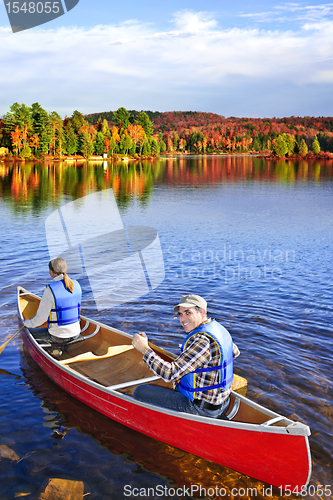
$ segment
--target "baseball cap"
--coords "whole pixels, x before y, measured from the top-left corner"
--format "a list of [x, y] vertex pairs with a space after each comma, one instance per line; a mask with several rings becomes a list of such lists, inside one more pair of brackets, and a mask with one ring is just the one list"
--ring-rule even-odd
[[202, 296], [191, 294], [187, 295], [182, 296], [178, 304], [174, 307], [174, 311], [178, 313], [179, 307], [179, 306], [186, 307], [193, 307], [197, 306], [205, 310], [206, 312], [207, 308], [207, 304], [206, 300], [201, 297]]

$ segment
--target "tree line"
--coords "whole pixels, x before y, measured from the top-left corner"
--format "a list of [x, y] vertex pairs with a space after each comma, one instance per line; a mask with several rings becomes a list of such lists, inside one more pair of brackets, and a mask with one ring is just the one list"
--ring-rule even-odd
[[71, 116], [64, 119], [55, 111], [49, 113], [36, 102], [29, 107], [24, 104], [14, 103], [0, 121], [0, 146], [9, 149], [9, 156], [30, 157], [42, 158], [48, 155], [55, 157], [78, 154], [86, 158], [96, 155], [112, 156], [116, 154], [144, 157], [157, 156], [161, 153], [184, 153], [201, 154], [224, 153], [258, 153], [273, 154], [277, 156], [305, 155], [310, 151], [317, 155], [320, 151], [333, 151], [333, 118], [294, 117], [277, 119], [271, 118], [256, 119], [231, 117], [227, 118], [213, 113], [190, 112], [176, 112], [128, 111], [124, 106], [115, 111], [84, 115], [76, 109]]
[[[333, 117], [302, 117], [274, 118], [243, 118], [231, 117], [227, 118], [213, 113], [186, 111], [161, 112], [145, 111], [153, 125], [155, 137], [162, 146], [161, 151], [171, 153], [191, 153], [195, 154], [206, 153], [259, 153], [272, 154], [278, 156], [295, 155], [304, 156], [310, 151], [317, 155], [320, 151], [333, 152]], [[85, 116], [92, 125], [98, 119], [112, 120], [112, 111]], [[131, 115], [136, 116], [137, 111], [130, 111]]]
[[116, 153], [127, 155], [146, 157], [150, 155], [157, 156], [160, 152], [160, 144], [153, 135], [153, 129], [152, 122], [143, 110], [134, 117], [123, 106], [113, 113], [111, 124], [105, 119], [98, 118], [95, 123], [89, 123], [85, 116], [79, 111], [74, 111], [71, 117], [67, 117], [63, 120], [57, 112], [48, 112], [38, 103], [33, 103], [30, 108], [24, 104], [14, 103], [0, 121], [0, 147], [7, 148], [10, 156], [17, 156], [21, 158], [42, 158], [49, 155], [60, 158], [66, 155], [72, 156], [78, 154], [87, 159], [94, 155], [104, 155], [111, 156]]

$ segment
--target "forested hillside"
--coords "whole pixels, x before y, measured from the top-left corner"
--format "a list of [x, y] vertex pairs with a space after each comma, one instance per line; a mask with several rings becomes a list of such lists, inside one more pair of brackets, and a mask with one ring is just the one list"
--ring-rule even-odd
[[10, 158], [14, 156], [22, 158], [44, 158], [48, 156], [61, 158], [67, 155], [82, 155], [85, 159], [94, 155], [111, 157], [117, 154], [144, 157], [168, 153], [190, 153], [194, 154], [215, 153], [258, 153], [281, 156], [316, 154], [322, 152], [333, 152], [333, 117], [325, 117], [254, 118], [224, 117], [213, 113], [189, 112], [173, 112], [129, 111], [123, 107], [113, 111], [84, 115], [76, 109], [70, 117], [62, 119], [56, 111], [48, 112], [38, 103], [33, 103], [30, 107], [24, 104], [14, 103], [0, 121], [0, 155]]
[[[155, 136], [166, 144], [166, 150], [170, 152], [190, 152], [194, 153], [215, 152], [274, 152], [279, 155], [295, 153], [305, 154], [309, 151], [333, 151], [333, 117], [302, 117], [274, 118], [243, 118], [231, 117], [227, 118], [213, 113], [175, 111], [171, 112], [160, 112], [144, 111], [152, 122]], [[109, 112], [92, 114], [86, 117], [89, 122], [93, 124], [99, 119], [106, 119], [111, 126], [113, 113]], [[130, 111], [131, 116], [136, 117], [139, 111]]]

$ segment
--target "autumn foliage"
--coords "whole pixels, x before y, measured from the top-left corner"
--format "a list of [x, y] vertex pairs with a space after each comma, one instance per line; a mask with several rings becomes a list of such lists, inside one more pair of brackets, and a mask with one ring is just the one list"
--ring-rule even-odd
[[214, 113], [192, 112], [174, 112], [129, 111], [122, 107], [115, 111], [84, 115], [76, 110], [71, 117], [61, 118], [56, 112], [48, 113], [37, 102], [28, 107], [24, 104], [14, 103], [8, 112], [0, 122], [0, 146], [10, 149], [10, 154], [23, 158], [51, 156], [60, 158], [65, 155], [82, 155], [87, 159], [94, 155], [103, 156], [126, 155], [147, 157], [162, 154], [213, 154], [218, 153], [259, 154], [291, 157], [324, 152], [333, 152], [333, 117], [246, 118], [226, 117]]
[[[309, 150], [318, 151], [333, 151], [333, 118], [296, 117], [282, 118], [241, 118], [231, 117], [227, 118], [213, 113], [193, 112], [157, 112], [145, 111], [153, 125], [153, 133], [159, 143], [161, 152], [178, 153], [262, 153], [275, 154], [279, 156], [297, 154], [302, 150], [302, 140]], [[98, 114], [87, 115], [85, 119], [94, 124], [97, 118], [107, 120], [112, 127], [112, 111]], [[278, 136], [282, 136], [278, 141], [287, 141], [287, 146], [283, 155], [278, 154], [283, 149], [275, 147]], [[138, 111], [129, 111], [133, 117], [138, 115]], [[314, 150], [312, 144], [317, 140]]]

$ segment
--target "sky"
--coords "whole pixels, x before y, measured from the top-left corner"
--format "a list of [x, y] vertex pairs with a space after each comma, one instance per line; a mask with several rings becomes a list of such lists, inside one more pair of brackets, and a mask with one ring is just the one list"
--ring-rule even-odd
[[115, 110], [122, 106], [129, 110], [174, 111], [197, 111], [212, 112], [227, 117], [333, 116], [333, 3], [309, 2], [305, 1], [281, 3], [270, 0], [236, 0], [232, 2], [223, 0], [169, 0], [165, 2], [142, 1], [80, 0], [77, 6], [62, 16], [38, 27], [15, 33], [11, 29], [5, 5], [9, 0], [0, 1], [0, 117], [7, 113], [14, 102], [30, 105], [36, 101], [49, 112], [57, 111], [63, 118], [78, 110], [84, 114]]

